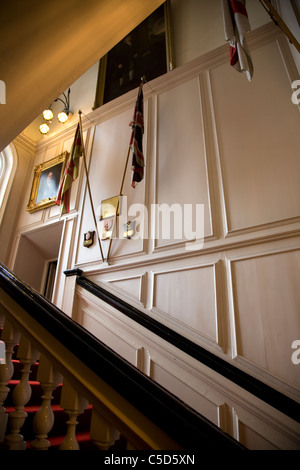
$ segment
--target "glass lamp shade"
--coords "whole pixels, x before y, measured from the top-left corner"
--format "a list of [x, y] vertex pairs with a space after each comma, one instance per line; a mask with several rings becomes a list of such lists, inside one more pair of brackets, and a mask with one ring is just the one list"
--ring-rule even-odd
[[42, 123], [44, 124], [41, 124], [39, 128], [41, 133], [43, 134], [47, 134], [48, 133], [50, 129], [47, 123]]
[[52, 120], [53, 116], [53, 113], [51, 109], [47, 109], [43, 111], [43, 116], [45, 120]]
[[124, 224], [123, 228], [124, 226], [123, 238], [131, 239], [135, 234], [136, 232], [136, 224], [135, 219], [134, 221], [130, 221], [125, 224]]
[[57, 117], [59, 122], [64, 123], [68, 120], [68, 116], [66, 112], [64, 111], [63, 111], [59, 113]]

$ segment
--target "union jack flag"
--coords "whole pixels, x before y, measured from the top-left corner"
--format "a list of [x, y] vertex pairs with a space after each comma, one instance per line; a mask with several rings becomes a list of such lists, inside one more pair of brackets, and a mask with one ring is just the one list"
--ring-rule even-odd
[[133, 172], [131, 185], [134, 189], [136, 187], [136, 183], [141, 182], [144, 176], [144, 165], [143, 145], [142, 145], [144, 129], [143, 106], [143, 84], [142, 82], [139, 88], [138, 95], [135, 107], [134, 114], [132, 121], [129, 123], [132, 128], [132, 132], [130, 141], [130, 145], [132, 149], [132, 163], [131, 167]]

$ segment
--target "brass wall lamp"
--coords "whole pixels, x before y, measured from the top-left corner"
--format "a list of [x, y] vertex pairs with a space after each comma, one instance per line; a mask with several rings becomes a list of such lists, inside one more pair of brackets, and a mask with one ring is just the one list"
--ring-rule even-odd
[[[65, 123], [68, 119], [70, 114], [70, 89], [69, 87], [67, 94], [63, 92], [63, 98], [58, 98], [53, 101], [55, 102], [60, 101], [62, 102], [64, 106], [63, 110], [62, 110], [58, 113], [57, 118], [60, 123]], [[49, 123], [50, 125], [54, 116], [52, 109], [52, 103], [51, 103], [48, 108], [43, 111], [43, 115], [44, 121], [40, 126], [40, 132], [44, 135], [48, 133], [50, 129]]]

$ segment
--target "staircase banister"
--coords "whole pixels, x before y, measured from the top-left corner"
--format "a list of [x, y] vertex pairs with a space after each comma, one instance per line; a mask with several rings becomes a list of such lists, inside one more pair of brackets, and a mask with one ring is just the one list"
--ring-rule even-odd
[[113, 293], [105, 286], [97, 284], [85, 277], [81, 271], [78, 272], [74, 271], [72, 275], [77, 275], [76, 282], [80, 286], [95, 296], [154, 333], [177, 348], [183, 351], [195, 359], [249, 392], [266, 403], [285, 414], [297, 422], [300, 422], [300, 404], [294, 400], [244, 371], [212, 353], [154, 319], [138, 308], [133, 306]]
[[[92, 334], [69, 317], [27, 284], [20, 279], [4, 265], [0, 263], [0, 287], [3, 291], [3, 298], [9, 297], [25, 311], [28, 316], [40, 324], [56, 341], [60, 342], [62, 350], [68, 351], [76, 357], [90, 372], [88, 379], [94, 375], [103, 381], [148, 420], [160, 429], [183, 449], [196, 449], [209, 447], [217, 449], [236, 450], [244, 450], [245, 448], [232, 438], [159, 385], [101, 342]], [[82, 379], [81, 386], [85, 382]]]

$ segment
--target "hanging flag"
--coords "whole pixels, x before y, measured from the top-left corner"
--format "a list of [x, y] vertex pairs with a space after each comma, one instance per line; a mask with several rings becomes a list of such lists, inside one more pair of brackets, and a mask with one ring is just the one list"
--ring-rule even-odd
[[130, 145], [132, 150], [132, 163], [131, 167], [133, 172], [132, 177], [132, 187], [135, 188], [138, 182], [142, 181], [144, 174], [144, 163], [143, 148], [142, 143], [144, 130], [143, 109], [143, 81], [139, 88], [138, 95], [134, 112], [133, 120], [129, 123], [132, 128], [132, 132], [130, 141]]
[[238, 72], [245, 72], [249, 81], [251, 81], [253, 74], [253, 66], [251, 56], [245, 38], [246, 34], [251, 31], [249, 20], [246, 8], [246, 0], [222, 0], [222, 4], [224, 25], [225, 39], [230, 43], [230, 63]]
[[60, 206], [60, 216], [66, 213], [69, 213], [70, 205], [70, 193], [72, 184], [78, 176], [79, 166], [79, 158], [83, 152], [83, 140], [81, 135], [80, 124], [78, 123], [74, 139], [68, 161], [66, 165], [65, 173], [61, 181], [56, 201], [56, 204]]

